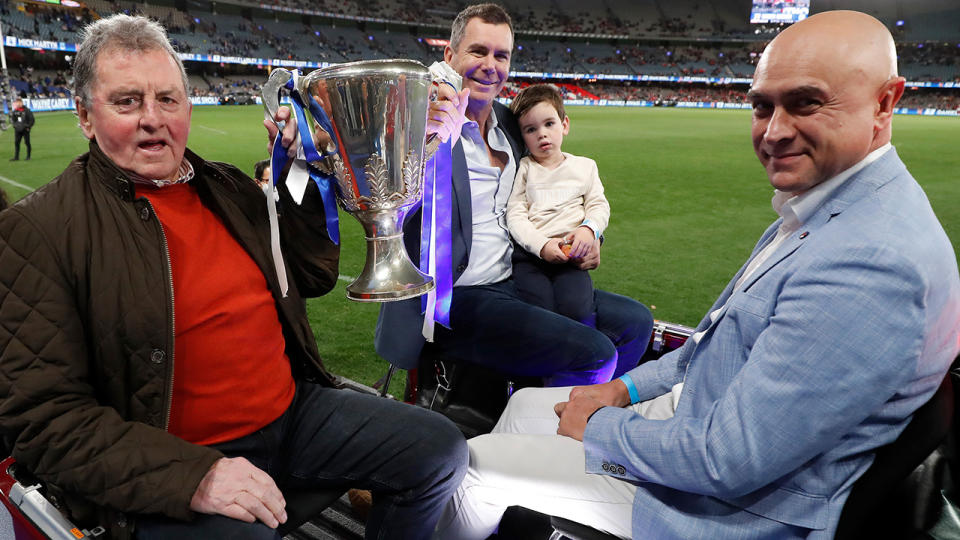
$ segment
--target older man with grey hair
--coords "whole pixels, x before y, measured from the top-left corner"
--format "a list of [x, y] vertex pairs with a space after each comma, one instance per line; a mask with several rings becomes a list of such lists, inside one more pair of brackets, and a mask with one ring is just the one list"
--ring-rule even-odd
[[[271, 256], [268, 219], [262, 193], [255, 182], [231, 165], [206, 161], [186, 148], [192, 108], [184, 68], [159, 25], [144, 18], [116, 15], [87, 26], [75, 63], [76, 110], [81, 130], [90, 141], [89, 152], [75, 159], [59, 176], [0, 215], [0, 431], [17, 461], [39, 477], [79, 524], [104, 524], [114, 538], [280, 538], [276, 528], [287, 519], [283, 490], [317, 487], [371, 489], [376, 497], [367, 525], [367, 538], [429, 538], [442, 505], [462, 478], [466, 456], [463, 438], [449, 421], [431, 412], [363, 394], [336, 389], [321, 363], [302, 298], [326, 293], [337, 283], [339, 250], [327, 237], [319, 193], [311, 187], [300, 206], [281, 188], [284, 218], [280, 228], [289, 290], [284, 295]], [[294, 130], [286, 130], [283, 144], [290, 145]]]

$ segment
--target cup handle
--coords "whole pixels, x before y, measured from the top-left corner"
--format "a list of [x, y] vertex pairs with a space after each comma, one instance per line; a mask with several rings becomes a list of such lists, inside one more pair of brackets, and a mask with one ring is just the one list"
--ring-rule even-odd
[[266, 83], [262, 86], [261, 93], [263, 103], [265, 111], [265, 118], [277, 125], [279, 129], [283, 129], [283, 124], [274, 120], [279, 109], [279, 92], [292, 77], [292, 73], [284, 68], [275, 68], [272, 71]]

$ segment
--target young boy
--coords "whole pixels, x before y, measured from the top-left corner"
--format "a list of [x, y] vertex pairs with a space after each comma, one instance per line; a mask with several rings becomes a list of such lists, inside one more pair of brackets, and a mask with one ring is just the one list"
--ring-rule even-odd
[[593, 302], [593, 285], [588, 273], [569, 263], [588, 253], [597, 243], [609, 220], [609, 204], [605, 198], [596, 163], [591, 159], [561, 152], [562, 137], [569, 133], [569, 119], [565, 114], [561, 93], [554, 85], [538, 84], [523, 89], [511, 105], [530, 155], [521, 160], [507, 208], [507, 226], [519, 248], [513, 251], [513, 272], [515, 284], [526, 301], [592, 326], [596, 318]]

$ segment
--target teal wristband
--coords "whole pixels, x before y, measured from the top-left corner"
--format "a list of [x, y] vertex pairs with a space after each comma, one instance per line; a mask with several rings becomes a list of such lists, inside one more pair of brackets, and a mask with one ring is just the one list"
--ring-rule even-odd
[[632, 379], [627, 373], [618, 378], [626, 385], [628, 390], [631, 402], [631, 404], [637, 404], [640, 400], [638, 391]]
[[592, 221], [589, 219], [585, 219], [581, 224], [580, 226], [585, 226], [589, 228], [594, 232], [595, 238], [595, 239], [599, 239], [601, 235], [599, 231], [595, 229], [592, 225]]

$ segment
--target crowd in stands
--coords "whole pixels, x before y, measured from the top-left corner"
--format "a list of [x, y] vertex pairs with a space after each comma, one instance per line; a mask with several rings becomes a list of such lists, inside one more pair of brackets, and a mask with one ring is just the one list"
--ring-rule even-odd
[[[0, 0], [0, 12], [4, 17], [4, 32], [18, 37], [75, 41], [77, 30], [106, 11], [151, 15], [165, 25], [176, 48], [181, 52], [259, 58], [306, 59], [321, 62], [340, 62], [368, 58], [411, 57], [428, 63], [443, 51], [405, 32], [397, 32], [395, 40], [373, 39], [351, 22], [339, 26], [330, 20], [271, 20], [267, 12], [257, 11], [261, 19], [188, 12], [124, 0], [89, 0], [88, 7], [69, 9], [57, 6]], [[622, 35], [653, 34], [684, 36], [707, 32], [721, 37], [727, 30], [723, 20], [689, 17], [624, 18], [607, 7], [605, 13], [574, 12], [529, 5], [514, 9], [516, 28], [521, 29], [512, 63], [514, 72], [606, 73], [636, 75], [750, 78], [764, 42], [629, 41], [570, 42], [543, 36], [524, 35], [523, 30], [597, 33]], [[349, 16], [366, 17], [448, 26], [450, 18], [462, 7], [457, 0], [401, 0], [397, 1], [315, 0], [310, 9]], [[616, 83], [597, 86], [594, 93], [604, 98], [656, 101], [711, 101], [742, 102], [744, 86], [730, 88], [698, 84], [662, 87]], [[908, 80], [960, 81], [960, 47], [954, 43], [898, 43], [900, 66], [909, 66]], [[17, 93], [29, 97], [65, 97], [68, 93], [64, 70], [40, 78], [22, 64], [9, 73]], [[256, 94], [259, 75], [248, 72], [237, 80], [207, 81], [194, 87], [194, 95]], [[904, 98], [911, 106], [932, 106], [954, 109], [960, 92], [947, 91], [939, 93], [924, 92]], [[263, 0], [266, 4], [303, 7], [293, 0]], [[504, 97], [511, 97], [509, 88]]]
[[605, 12], [598, 13], [585, 10], [574, 13], [567, 13], [559, 10], [537, 11], [530, 7], [514, 11], [513, 16], [519, 29], [546, 32], [557, 32], [579, 34], [593, 34], [623, 36], [651, 36], [684, 37], [692, 34], [721, 36], [749, 34], [749, 30], [746, 26], [736, 29], [729, 29], [726, 21], [718, 18], [695, 20], [694, 15], [689, 13], [686, 17], [672, 17], [661, 15], [649, 18], [641, 16], [630, 18], [616, 12], [609, 5], [605, 5]]
[[20, 4], [26, 17], [16, 21], [9, 17], [17, 7], [5, 0], [0, 5], [0, 13], [3, 17], [4, 29], [4, 34], [18, 37], [42, 40], [58, 40], [57, 30], [67, 33], [74, 33], [94, 20], [93, 13], [86, 7], [74, 9], [38, 4], [26, 3]]
[[[952, 81], [960, 83], [960, 43], [928, 42], [924, 43], [904, 43], [898, 44], [898, 61], [901, 66], [910, 66], [916, 77], [925, 81], [938, 82]], [[945, 72], [946, 76], [942, 76]]]
[[682, 102], [708, 102], [745, 103], [747, 87], [743, 86], [721, 85], [716, 86], [683, 84], [664, 85], [648, 84], [639, 85], [616, 83], [594, 83], [585, 85], [585, 89], [603, 99], [634, 101], [646, 101], [663, 104]]
[[[637, 66], [652, 64], [664, 68], [660, 74], [670, 75], [724, 77], [752, 77], [752, 68], [755, 64], [763, 47], [764, 43], [754, 43], [741, 45], [731, 44], [721, 48], [705, 46], [678, 44], [674, 47], [661, 46], [656, 48], [636, 46], [624, 49], [621, 60]], [[746, 66], [750, 66], [749, 72]]]
[[535, 12], [532, 8], [528, 8], [524, 11], [517, 11], [514, 16], [517, 28], [534, 31], [547, 32], [580, 33], [610, 35], [629, 35], [631, 31], [630, 26], [609, 10], [602, 14], [593, 14], [582, 12], [568, 14], [561, 11]]
[[205, 74], [201, 76], [206, 86], [205, 90], [201, 89], [198, 84], [192, 90], [194, 95], [201, 95], [221, 97], [239, 95], [254, 96], [260, 94], [262, 81], [245, 78], [222, 78], [215, 73], [209, 76]]
[[34, 32], [40, 35], [40, 24], [59, 26], [61, 30], [68, 32], [75, 32], [80, 30], [84, 26], [94, 21], [89, 9], [70, 10], [63, 8], [49, 8], [36, 11], [34, 15]]
[[377, 0], [316, 0], [306, 3], [296, 0], [263, 0], [262, 3], [279, 8], [289, 8], [305, 10], [314, 12], [335, 14], [349, 17], [366, 18], [411, 23], [429, 24], [448, 28], [451, 20], [462, 8], [461, 4], [453, 0], [399, 0], [395, 1]]
[[931, 108], [945, 110], [956, 110], [960, 111], [960, 92], [929, 89], [914, 89], [908, 88], [899, 103], [899, 107], [910, 108]]
[[[519, 33], [541, 32], [561, 34], [589, 34], [640, 37], [694, 38], [715, 37], [720, 38], [771, 37], [781, 29], [782, 25], [751, 25], [744, 16], [732, 21], [729, 17], [725, 19], [712, 9], [711, 2], [696, 2], [688, 6], [691, 11], [681, 16], [666, 13], [661, 8], [654, 12], [623, 12], [622, 7], [605, 2], [602, 8], [595, 5], [593, 10], [564, 9], [555, 3], [549, 6], [533, 3], [509, 6]], [[259, 0], [257, 4], [279, 10], [288, 8], [352, 19], [365, 19], [448, 28], [451, 19], [465, 4], [458, 0], [313, 0], [307, 3], [300, 0]], [[21, 5], [27, 13], [40, 13], [43, 25], [55, 22], [66, 31], [73, 31], [91, 19], [90, 10], [86, 7], [70, 9], [30, 3], [16, 4], [16, 0], [1, 0], [0, 12], [8, 12], [13, 5]], [[129, 5], [121, 5], [121, 0], [98, 0], [113, 12], [142, 13], [142, 9], [131, 0]], [[27, 28], [18, 25], [17, 30], [27, 37], [49, 38], [49, 32], [43, 32], [41, 27]], [[187, 30], [177, 21], [155, 16], [169, 29]], [[226, 0], [227, 4], [233, 3], [249, 5], [249, 0]]]
[[33, 67], [21, 64], [10, 73], [10, 81], [14, 91], [20, 96], [35, 98], [56, 98], [69, 97], [70, 93], [66, 72], [61, 70], [54, 73], [36, 73]]

